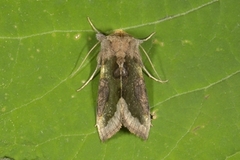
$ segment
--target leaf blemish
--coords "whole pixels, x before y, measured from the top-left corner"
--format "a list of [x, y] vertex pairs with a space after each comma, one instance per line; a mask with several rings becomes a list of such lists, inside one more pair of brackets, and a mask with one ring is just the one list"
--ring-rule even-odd
[[79, 33], [74, 36], [75, 40], [77, 40], [81, 38], [81, 34]]

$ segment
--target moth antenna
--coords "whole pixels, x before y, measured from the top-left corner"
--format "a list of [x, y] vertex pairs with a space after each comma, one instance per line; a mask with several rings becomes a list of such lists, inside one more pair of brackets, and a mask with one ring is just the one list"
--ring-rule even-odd
[[99, 42], [95, 44], [90, 50], [84, 58], [80, 65], [77, 69], [77, 70], [73, 72], [70, 76], [72, 78], [75, 74], [76, 76], [76, 74], [81, 68], [84, 63], [89, 55], [93, 50], [94, 48], [95, 50], [96, 46], [101, 42]]
[[[144, 65], [143, 68], [144, 71], [149, 77], [158, 82], [163, 83], [167, 82], [168, 80], [163, 81], [163, 79], [162, 81], [158, 74], [153, 64], [152, 63], [152, 62], [144, 48], [140, 45], [140, 46], [147, 58], [150, 64], [153, 69], [155, 74], [157, 75], [158, 79], [151, 75], [145, 67]], [[149, 39], [149, 37], [153, 35], [155, 33], [152, 34], [145, 39], [143, 40]]]
[[146, 41], [150, 39], [155, 33], [154, 31], [153, 33], [152, 33], [147, 37], [146, 38], [141, 40], [142, 41]]
[[95, 32], [100, 33], [102, 33], [98, 31], [94, 26], [89, 17], [87, 17], [88, 21]]
[[97, 66], [93, 73], [87, 81], [76, 91], [78, 91], [82, 90], [94, 77], [96, 74], [96, 73], [100, 67], [98, 64]]

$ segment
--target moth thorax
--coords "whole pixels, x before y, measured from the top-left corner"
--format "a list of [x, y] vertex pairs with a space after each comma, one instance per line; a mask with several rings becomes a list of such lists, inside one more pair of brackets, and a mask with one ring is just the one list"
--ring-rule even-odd
[[115, 55], [117, 58], [117, 59], [120, 58], [125, 58], [126, 54], [124, 51], [117, 51]]
[[120, 68], [123, 68], [123, 65], [125, 61], [124, 57], [117, 57], [117, 58], [116, 62]]

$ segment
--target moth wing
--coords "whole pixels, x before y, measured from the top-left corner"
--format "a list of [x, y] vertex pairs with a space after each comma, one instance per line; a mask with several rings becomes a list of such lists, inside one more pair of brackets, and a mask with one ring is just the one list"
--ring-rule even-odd
[[97, 117], [97, 123], [96, 125], [98, 129], [99, 135], [101, 140], [104, 141], [108, 139], [114, 135], [115, 133], [119, 131], [122, 125], [121, 120], [121, 113], [120, 109], [117, 109], [117, 104], [120, 97], [120, 84], [119, 79], [117, 79], [113, 77], [113, 73], [115, 68], [118, 67], [114, 59], [114, 58], [110, 60], [106, 60], [102, 66], [101, 65], [100, 78], [100, 82], [98, 92], [98, 96]]
[[124, 67], [127, 72], [128, 72], [128, 76], [123, 77], [122, 86], [122, 98], [119, 100], [118, 105], [121, 105], [122, 109], [122, 124], [129, 129], [129, 131], [143, 139], [147, 139], [148, 137], [149, 132], [151, 123], [150, 113], [148, 101], [145, 84], [144, 82], [141, 63], [136, 59], [129, 57], [128, 56], [125, 60]]

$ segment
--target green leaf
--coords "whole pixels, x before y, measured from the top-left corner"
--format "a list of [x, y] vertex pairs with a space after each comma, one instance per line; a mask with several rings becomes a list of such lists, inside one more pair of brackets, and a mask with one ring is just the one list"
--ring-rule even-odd
[[[1, 67], [0, 74], [1, 79], [0, 88], [0, 157], [7, 157], [15, 159], [77, 159], [198, 159], [240, 159], [240, 106], [240, 47], [239, 10], [240, 2], [225, 0], [207, 0], [171, 1], [167, 0], [139, 1], [76, 1], [36, 1], [26, 2], [9, 0], [11, 1], [0, 2], [0, 42], [1, 56], [0, 63]], [[99, 47], [90, 54], [83, 66], [75, 76], [71, 78], [70, 74], [77, 69], [87, 53], [97, 41], [94, 33], [86, 18], [90, 17], [94, 25], [102, 32], [108, 34], [115, 29], [121, 28], [136, 38], [144, 38], [153, 32], [157, 32], [151, 39], [143, 44], [161, 78], [168, 79], [168, 83], [160, 84], [145, 76], [146, 83], [151, 109], [154, 113], [149, 139], [145, 142], [123, 129], [105, 143], [100, 142], [95, 126], [95, 115], [99, 76], [97, 76], [80, 92], [75, 91], [90, 77], [96, 66], [96, 57]], [[154, 73], [144, 54], [143, 60], [149, 70]]]

